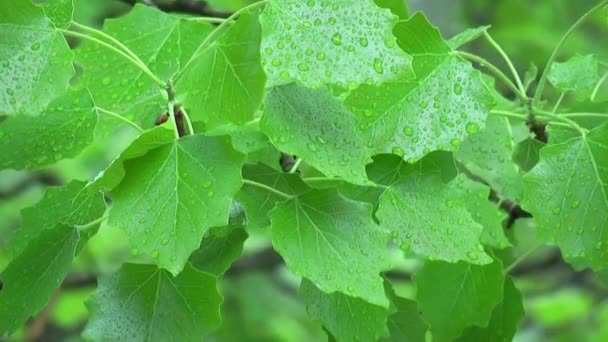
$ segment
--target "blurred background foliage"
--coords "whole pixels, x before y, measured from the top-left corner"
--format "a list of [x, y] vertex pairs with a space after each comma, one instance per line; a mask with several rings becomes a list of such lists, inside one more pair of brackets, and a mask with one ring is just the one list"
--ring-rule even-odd
[[[535, 251], [513, 274], [518, 288], [522, 291], [527, 315], [514, 341], [608, 341], [608, 272], [597, 274], [584, 270], [576, 271], [562, 261], [558, 250], [548, 247]], [[425, 13], [447, 39], [471, 26], [491, 25], [490, 33], [510, 56], [521, 75], [535, 64], [541, 70], [562, 35], [579, 16], [597, 2], [593, 0], [409, 0], [410, 14], [420, 10]], [[326, 338], [319, 324], [310, 320], [297, 296], [299, 281], [287, 271], [280, 262], [271, 258], [228, 273], [220, 283], [226, 301], [223, 307], [223, 325], [208, 341], [318, 341]], [[75, 276], [67, 279], [62, 289], [52, 300], [49, 308], [13, 338], [19, 340], [31, 335], [42, 317], [45, 323], [44, 331], [45, 341], [77, 341], [87, 318], [85, 301], [95, 288], [94, 274], [115, 271], [129, 254], [129, 245], [121, 230], [103, 225], [77, 261]], [[92, 180], [135, 136], [136, 132], [124, 128], [107, 141], [96, 143], [75, 159], [63, 161], [47, 169], [30, 172], [0, 170], [0, 271], [11, 261], [5, 247], [19, 224], [19, 211], [39, 200], [48, 186], [66, 183], [73, 179]], [[577, 54], [594, 54], [604, 61], [608, 61], [608, 26], [606, 14], [593, 18], [569, 38], [558, 57], [559, 62]], [[75, 21], [94, 27], [101, 27], [104, 19], [124, 15], [136, 0], [75, 0]], [[155, 4], [164, 9], [180, 12], [201, 12], [224, 17], [252, 0], [156, 0]], [[516, 247], [503, 251], [502, 258], [514, 260], [536, 246], [534, 222], [530, 219], [519, 219], [510, 230], [510, 238]], [[251, 236], [245, 246], [245, 257], [265, 258], [263, 251], [269, 247], [267, 232], [249, 232]], [[482, 56], [506, 70], [505, 66], [493, 48], [482, 40], [476, 40], [463, 48]], [[407, 277], [403, 278], [395, 287], [400, 296], [413, 298], [416, 294]], [[416, 261], [400, 260], [402, 274], [411, 274], [419, 265]], [[547, 97], [554, 101], [558, 94], [547, 91]], [[501, 89], [506, 97], [511, 96], [505, 89]]]

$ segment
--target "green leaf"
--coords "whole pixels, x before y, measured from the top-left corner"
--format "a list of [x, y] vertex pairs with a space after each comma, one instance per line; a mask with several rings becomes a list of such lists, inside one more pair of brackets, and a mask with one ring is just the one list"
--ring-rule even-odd
[[505, 235], [503, 228], [503, 222], [508, 216], [496, 203], [492, 203], [489, 199], [490, 189], [486, 186], [478, 182], [473, 182], [464, 177], [459, 177], [454, 181], [454, 185], [458, 188], [465, 191], [466, 194], [463, 195], [466, 207], [473, 219], [484, 228], [480, 237], [482, 244], [498, 249], [503, 249], [512, 245]]
[[461, 336], [456, 340], [457, 342], [478, 341], [488, 341], [507, 342], [512, 341], [519, 324], [524, 316], [524, 311], [521, 294], [515, 286], [511, 278], [506, 278], [504, 283], [503, 298], [502, 302], [497, 305], [492, 313], [491, 318], [487, 326], [483, 328], [474, 326], [467, 328]]
[[73, 0], [46, 0], [42, 5], [45, 15], [53, 22], [56, 27], [65, 29], [68, 28], [71, 24], [73, 13], [74, 11]]
[[[274, 208], [277, 203], [285, 201], [285, 198], [277, 194], [249, 184], [245, 184], [235, 197], [244, 207], [248, 221], [248, 229], [262, 229], [270, 226], [269, 212]], [[304, 183], [298, 175], [283, 173], [262, 164], [255, 165], [244, 165], [242, 172], [243, 178], [249, 180], [257, 182], [271, 187], [286, 194], [296, 196], [312, 190]]]
[[523, 194], [523, 187], [522, 178], [517, 167], [512, 158], [514, 146], [513, 138], [510, 124], [507, 118], [502, 117], [495, 115], [491, 115], [486, 122], [486, 127], [477, 134], [469, 135], [464, 141], [460, 149], [455, 154], [456, 159], [471, 173], [488, 183], [490, 187], [499, 193], [503, 197], [520, 200]]
[[380, 203], [376, 215], [384, 228], [391, 230], [402, 250], [407, 252], [411, 251], [422, 256], [452, 262], [464, 260], [477, 264], [487, 264], [492, 260], [484, 251], [480, 241], [482, 226], [475, 221], [467, 209], [467, 191], [471, 191], [471, 181], [461, 174], [446, 186], [437, 175], [412, 174], [387, 188], [380, 198]]
[[593, 55], [579, 56], [571, 57], [568, 61], [561, 63], [556, 63], [552, 64], [548, 79], [551, 83], [554, 86], [562, 92], [583, 90], [595, 86], [599, 79], [597, 60]]
[[121, 182], [125, 175], [124, 163], [129, 160], [138, 158], [143, 156], [150, 151], [168, 144], [175, 140], [174, 128], [167, 125], [162, 125], [146, 131], [138, 137], [100, 174], [97, 177], [88, 187], [92, 189], [108, 191], [113, 189]]
[[113, 203], [109, 220], [110, 224], [125, 230], [133, 246], [133, 254], [142, 254], [152, 256], [158, 265], [174, 274], [179, 274], [191, 253], [198, 248], [203, 235], [210, 227], [226, 225], [228, 222], [231, 199], [241, 185], [240, 170], [244, 160], [241, 154], [233, 150], [228, 140], [224, 138], [192, 135], [154, 149], [143, 156], [126, 162], [124, 180], [111, 192]]
[[444, 42], [436, 29], [431, 26], [423, 15], [417, 14], [406, 21], [400, 21], [394, 29], [400, 46], [414, 56], [413, 66], [417, 77], [416, 82], [395, 82], [377, 87], [365, 85], [352, 92], [346, 99], [345, 103], [349, 110], [357, 114], [359, 119], [355, 128], [360, 128], [365, 134], [363, 142], [375, 153], [393, 153], [412, 163], [420, 159], [425, 155], [435, 150], [454, 151], [460, 148], [463, 140], [467, 135], [476, 133], [484, 126], [487, 114], [495, 101], [481, 79], [479, 72], [451, 52], [449, 46]]
[[384, 294], [380, 272], [388, 267], [387, 250], [388, 234], [374, 223], [371, 217], [372, 207], [368, 204], [348, 200], [337, 194], [336, 190], [314, 190], [279, 204], [271, 211], [272, 237], [274, 248], [284, 259], [290, 270], [297, 274], [309, 279], [324, 292], [329, 293], [337, 291], [387, 308], [388, 302]]
[[253, 121], [248, 124], [240, 126], [229, 124], [214, 128], [213, 130], [206, 130], [199, 122], [193, 125], [196, 132], [205, 130], [205, 134], [210, 136], [221, 135], [230, 135], [233, 146], [236, 150], [247, 155], [247, 163], [251, 164], [262, 163], [273, 166], [280, 170], [280, 152], [274, 146], [266, 135], [260, 131], [259, 125], [259, 121]]
[[345, 87], [353, 88], [363, 83], [380, 83], [386, 81], [412, 77], [411, 58], [398, 48], [391, 30], [396, 21], [390, 10], [378, 8], [372, 0], [345, 0], [338, 2], [312, 0], [304, 2], [297, 0], [270, 0], [260, 18], [263, 33], [262, 44], [262, 64], [267, 75], [269, 86], [286, 84], [296, 80], [309, 87], [317, 87], [327, 84], [335, 84]]
[[256, 342], [271, 341], [327, 341], [327, 334], [318, 323], [311, 320], [306, 312], [303, 304], [299, 297], [294, 295], [300, 280], [294, 280], [288, 292], [286, 290], [284, 281], [277, 281], [277, 277], [271, 277], [265, 272], [253, 272], [238, 274], [226, 279], [222, 284], [222, 293], [225, 297], [225, 303], [222, 307], [222, 326], [212, 334], [210, 340], [231, 342], [248, 341]]
[[92, 143], [98, 116], [97, 111], [89, 93], [85, 91], [71, 91], [51, 103], [48, 108], [36, 116], [0, 117], [0, 148], [3, 152], [0, 156], [0, 168], [23, 169], [33, 169], [52, 164], [62, 159], [74, 157]]
[[412, 342], [425, 341], [426, 330], [428, 329], [426, 324], [423, 320], [418, 311], [418, 307], [415, 301], [397, 296], [391, 288], [388, 292], [389, 298], [391, 302], [391, 313], [387, 319], [387, 326], [390, 333], [390, 337], [389, 341], [402, 342]]
[[542, 239], [555, 242], [560, 248], [566, 260], [588, 266], [594, 269], [601, 269], [608, 265], [607, 249], [608, 239], [608, 123], [591, 130], [586, 136], [574, 138], [560, 144], [547, 146], [540, 150], [540, 162], [524, 177], [525, 191], [522, 207], [531, 213], [536, 220], [539, 234]]
[[84, 332], [85, 338], [100, 341], [123, 341], [127, 340], [148, 341], [189, 341], [200, 340], [220, 324], [220, 306], [222, 299], [216, 288], [216, 277], [197, 271], [188, 264], [176, 278], [167, 272], [148, 265], [126, 264], [116, 273], [100, 277], [98, 287], [88, 304], [92, 316]]
[[503, 297], [503, 286], [504, 278], [501, 265], [498, 261], [482, 266], [469, 264], [462, 262], [455, 264], [427, 261], [419, 272], [415, 274], [414, 279], [417, 289], [417, 300], [422, 317], [429, 323], [433, 337], [433, 341], [450, 341], [461, 334], [467, 326], [474, 325], [485, 327], [490, 320], [494, 309]]
[[359, 126], [358, 119], [349, 112], [338, 99], [332, 97], [328, 89], [324, 88], [313, 90], [296, 83], [273, 88], [267, 95], [263, 115], [261, 121], [261, 128], [279, 149], [287, 153], [297, 155], [311, 165], [330, 177], [340, 177], [348, 181], [358, 184], [367, 184], [367, 178], [365, 174], [365, 165], [371, 162], [372, 151], [361, 142], [365, 142], [364, 133], [357, 129]]
[[47, 303], [66, 275], [70, 270], [79, 238], [78, 231], [70, 227], [62, 224], [58, 224], [48, 229], [32, 240], [19, 256], [13, 260], [0, 276], [3, 286], [0, 292], [0, 335], [10, 334], [23, 324], [30, 317], [38, 313]]
[[56, 31], [52, 22], [44, 14], [44, 10], [28, 1], [7, 1], [2, 4], [2, 10], [0, 17], [0, 62], [2, 68], [0, 74], [0, 115], [10, 115], [41, 112], [50, 101], [67, 90], [69, 81], [75, 72], [71, 63], [72, 54], [67, 43], [62, 35]]
[[540, 151], [546, 144], [534, 138], [530, 137], [516, 145], [513, 154], [513, 159], [516, 164], [524, 171], [529, 171], [538, 163], [540, 155]]
[[261, 102], [266, 78], [261, 66], [260, 53], [260, 47], [261, 31], [257, 15], [245, 13], [217, 40], [200, 55], [196, 60], [179, 79], [175, 86], [176, 98], [187, 108], [192, 120], [201, 120], [210, 128], [229, 122], [237, 124], [242, 124], [253, 119], [256, 110]]
[[[76, 50], [76, 61], [84, 70], [79, 82], [90, 89], [98, 106], [104, 109], [125, 117], [145, 128], [153, 127], [158, 116], [167, 112], [166, 100], [157, 84], [139, 68], [135, 66], [124, 57], [105, 47], [85, 40]], [[149, 68], [156, 75], [162, 80], [169, 80], [185, 65], [198, 46], [213, 28], [208, 24], [171, 16], [148, 6], [137, 4], [128, 14], [119, 18], [105, 20], [104, 32], [120, 41], [141, 59]], [[125, 124], [124, 122], [115, 120], [115, 123]]]
[[218, 277], [222, 275], [229, 269], [233, 262], [239, 258], [243, 250], [243, 245], [248, 236], [247, 232], [244, 229], [247, 224], [247, 218], [241, 205], [236, 202], [232, 202], [231, 206], [229, 222], [227, 226], [211, 228], [204, 237], [199, 248], [191, 255], [190, 260], [191, 264], [197, 269]]
[[41, 200], [32, 207], [24, 209], [21, 214], [22, 218], [21, 228], [17, 230], [13, 238], [10, 242], [10, 248], [14, 256], [19, 255], [31, 241], [36, 239], [47, 230], [55, 229], [56, 226], [62, 224], [70, 226], [83, 225], [102, 217], [106, 207], [102, 194], [85, 187], [85, 183], [77, 181], [72, 181], [66, 185], [59, 187], [49, 187]]
[[377, 6], [390, 9], [393, 14], [398, 16], [400, 20], [401, 19], [407, 19], [409, 16], [409, 11], [408, 6], [406, 2], [401, 0], [374, 0]]
[[450, 38], [447, 42], [451, 49], [457, 49], [466, 44], [476, 39], [487, 31], [491, 26], [481, 26], [476, 28], [470, 28]]
[[304, 299], [308, 313], [313, 319], [321, 321], [323, 325], [332, 335], [337, 341], [376, 341], [380, 337], [385, 335], [388, 310], [386, 308], [369, 303], [361, 299], [350, 297], [338, 291], [328, 295], [319, 289], [309, 280], [303, 278], [300, 289], [300, 294]]

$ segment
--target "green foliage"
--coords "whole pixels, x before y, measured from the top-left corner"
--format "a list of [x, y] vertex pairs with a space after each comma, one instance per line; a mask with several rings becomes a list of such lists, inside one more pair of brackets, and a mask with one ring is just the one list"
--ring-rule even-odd
[[92, 318], [83, 335], [93, 340], [165, 340], [169, 339], [194, 340], [208, 333], [220, 323], [219, 309], [222, 299], [216, 288], [216, 277], [197, 271], [188, 264], [177, 277], [172, 277], [170, 273], [159, 269], [153, 266], [126, 264], [115, 274], [100, 277], [98, 289], [89, 302]]
[[559, 144], [547, 146], [541, 150], [539, 163], [523, 178], [528, 190], [524, 199], [524, 205], [537, 219], [539, 233], [543, 239], [554, 242], [560, 246], [566, 259], [570, 260], [577, 265], [599, 269], [606, 267], [608, 260], [606, 254], [607, 238], [605, 234], [608, 223], [608, 155], [608, 125], [606, 124], [594, 129], [584, 136]]
[[[411, 57], [398, 48], [391, 30], [396, 21], [390, 11], [380, 9], [370, 0], [345, 0], [338, 2], [312, 0], [304, 2], [297, 0], [270, 0], [260, 19], [263, 31], [262, 44], [264, 70], [268, 76], [268, 86], [286, 84], [296, 80], [310, 87], [317, 87], [328, 84], [336, 84], [343, 87], [354, 88], [363, 83], [376, 84], [411, 76]], [[335, 68], [334, 65], [348, 65], [348, 68]]]
[[418, 289], [417, 298], [420, 311], [437, 341], [450, 341], [461, 334], [465, 328], [470, 325], [485, 327], [491, 318], [493, 309], [503, 298], [503, 288], [504, 276], [499, 262], [496, 261], [488, 265], [473, 265], [462, 262], [455, 264], [450, 264], [443, 262], [426, 262], [422, 269], [415, 275], [415, 282]]
[[[397, 0], [327, 0], [210, 1], [212, 8], [237, 12], [228, 18], [186, 17], [138, 3], [125, 14], [106, 20], [101, 31], [78, 23], [78, 7], [68, 0], [5, 1], [0, 8], [0, 168], [40, 174], [60, 171], [66, 184], [46, 189], [39, 202], [21, 211], [19, 222], [0, 224], [0, 338], [15, 334], [47, 306], [51, 312], [65, 278], [90, 273], [99, 281], [87, 304], [89, 316], [82, 336], [89, 340], [198, 341], [208, 338], [220, 341], [267, 340], [408, 341], [507, 341], [513, 339], [525, 314], [531, 314], [547, 327], [581, 317], [591, 300], [532, 301], [524, 314], [525, 285], [513, 271], [542, 245], [556, 245], [566, 261], [577, 269], [590, 268], [604, 278], [608, 264], [608, 108], [602, 98], [602, 55], [575, 56], [563, 63], [555, 62], [562, 44], [558, 45], [539, 77], [534, 66], [522, 80], [506, 52], [492, 38], [490, 25], [467, 30], [446, 41], [421, 11], [411, 16], [405, 3]], [[504, 60], [508, 74], [484, 58], [462, 50], [483, 40]], [[66, 171], [70, 165], [86, 162], [95, 150], [104, 155], [84, 172]], [[60, 307], [52, 315], [74, 326], [85, 316], [81, 302], [77, 318], [71, 322]], [[570, 316], [546, 313], [571, 302], [579, 303]], [[608, 3], [604, 0], [582, 17], [568, 34]], [[15, 177], [0, 170], [0, 194]], [[96, 254], [101, 247], [111, 260], [113, 270]], [[558, 99], [547, 95], [544, 85], [563, 94]], [[256, 271], [267, 266], [273, 270], [264, 275]], [[16, 213], [26, 200], [10, 209]], [[588, 336], [605, 336], [604, 330]], [[606, 317], [605, 307], [596, 317]]]
[[30, 315], [37, 313], [43, 308], [69, 271], [76, 251], [79, 235], [75, 229], [63, 224], [57, 224], [56, 226], [43, 232], [30, 241], [28, 245], [11, 263], [2, 273], [2, 279], [5, 284], [0, 295], [0, 333], [5, 334], [14, 332]]
[[586, 56], [576, 56], [563, 63], [555, 63], [552, 67], [548, 79], [555, 87], [564, 92], [569, 91], [576, 91], [586, 89], [595, 86], [599, 78], [597, 61], [593, 55], [588, 55]]

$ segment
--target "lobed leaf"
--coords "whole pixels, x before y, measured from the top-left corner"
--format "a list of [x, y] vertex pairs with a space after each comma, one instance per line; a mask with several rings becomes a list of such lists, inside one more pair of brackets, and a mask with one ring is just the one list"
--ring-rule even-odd
[[539, 162], [524, 178], [525, 191], [522, 206], [536, 218], [539, 236], [544, 240], [555, 242], [560, 248], [566, 260], [573, 263], [595, 269], [605, 268], [608, 263], [608, 189], [608, 123], [589, 131], [587, 135], [574, 138], [560, 144], [549, 145], [541, 149]]
[[[474, 220], [467, 208], [468, 196], [466, 191], [473, 191], [474, 185], [461, 174], [446, 186], [436, 174], [427, 175], [419, 173], [415, 173], [401, 179], [397, 182], [389, 186], [381, 196], [378, 210], [376, 214], [383, 227], [390, 231], [402, 250], [407, 252], [411, 251], [424, 257], [452, 262], [463, 260], [476, 264], [488, 264], [492, 259], [484, 252], [480, 239], [483, 227]], [[482, 195], [484, 191], [487, 197], [487, 189], [477, 189]]]
[[364, 131], [363, 143], [375, 153], [392, 153], [402, 157], [409, 162], [415, 162], [434, 150], [455, 151], [461, 147], [463, 139], [470, 134], [476, 134], [484, 126], [487, 114], [494, 105], [495, 101], [481, 79], [480, 73], [452, 53], [449, 47], [441, 38], [439, 34], [420, 13], [405, 21], [400, 21], [394, 30], [400, 46], [414, 57], [413, 67], [417, 77], [416, 82], [401, 81], [389, 83], [376, 87], [365, 85], [354, 91], [346, 98], [345, 103], [348, 109], [356, 114], [359, 119], [357, 127]]
[[201, 239], [210, 227], [226, 225], [228, 221], [231, 199], [241, 185], [240, 170], [244, 161], [244, 156], [233, 150], [228, 139], [217, 137], [207, 137], [200, 135], [191, 135], [154, 149], [139, 158], [128, 160], [125, 164], [125, 176], [121, 183], [112, 191], [113, 206], [110, 212], [109, 223], [126, 231], [133, 247], [132, 253], [152, 256], [160, 267], [168, 270], [175, 275], [181, 271], [192, 252], [199, 247]]
[[387, 307], [388, 301], [383, 293], [382, 279], [378, 274], [388, 267], [387, 253], [388, 233], [375, 224], [371, 217], [372, 209], [370, 205], [345, 199], [334, 190], [313, 190], [279, 204], [270, 212], [273, 245], [275, 249], [283, 258], [291, 271], [309, 279], [324, 292], [331, 293], [338, 291], [355, 298], [360, 298], [372, 304]]

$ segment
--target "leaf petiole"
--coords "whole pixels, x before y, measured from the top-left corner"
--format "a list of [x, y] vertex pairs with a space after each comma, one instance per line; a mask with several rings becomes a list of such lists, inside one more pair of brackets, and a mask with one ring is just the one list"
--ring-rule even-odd
[[81, 231], [84, 230], [88, 229], [97, 225], [101, 223], [109, 218], [109, 215], [104, 215], [102, 217], [88, 223], [81, 225], [77, 225], [74, 227]]
[[290, 170], [289, 173], [292, 174], [296, 173], [299, 167], [303, 160], [304, 159], [299, 158], [298, 157], [296, 161]]
[[144, 131], [141, 127], [134, 122], [125, 117], [121, 115], [105, 109], [95, 106], [96, 110], [99, 112], [115, 118], [122, 121], [131, 126], [137, 130], [141, 133], [145, 132]]
[[258, 182], [246, 179], [243, 179], [243, 184], [245, 184], [263, 189], [267, 191], [275, 194], [287, 199], [291, 199], [296, 197], [280, 191], [274, 188]]
[[200, 17], [191, 17], [185, 18], [186, 20], [191, 21], [197, 21], [209, 23], [220, 24], [228, 20], [226, 18], [210, 17], [206, 17], [202, 16]]
[[194, 134], [194, 130], [190, 119], [188, 114], [185, 109], [186, 108], [180, 107], [180, 110], [184, 118], [185, 123], [186, 122], [189, 132], [190, 136]]
[[57, 30], [65, 35], [83, 39], [88, 40], [106, 48], [115, 52], [123, 57], [130, 62], [135, 66], [140, 69], [147, 75], [156, 83], [163, 88], [164, 88], [168, 85], [151, 72], [148, 67], [130, 56], [126, 53], [114, 46], [94, 37], [93, 37], [77, 32], [58, 28]]
[[175, 104], [174, 101], [170, 100], [168, 103], [168, 109], [169, 117], [172, 123], [173, 123], [176, 140], [180, 138], [178, 124], [177, 125], [177, 120], [175, 116], [175, 112], [174, 108]]
[[595, 87], [591, 95], [590, 99], [591, 101], [595, 101], [595, 99], [599, 90], [604, 82], [607, 80], [608, 80], [608, 73], [606, 73], [598, 82]]
[[526, 91], [520, 78], [512, 62], [508, 56], [500, 46], [490, 35], [487, 30], [483, 30], [483, 34], [486, 39], [498, 52], [502, 56], [509, 68], [514, 78], [518, 88], [521, 93], [526, 97]]
[[535, 246], [531, 248], [527, 251], [525, 252], [521, 255], [514, 261], [508, 266], [504, 268], [503, 273], [505, 275], [509, 274], [512, 270], [516, 267], [528, 257], [538, 250], [540, 248], [544, 246], [544, 243], [540, 243]]
[[491, 114], [517, 119], [525, 121], [528, 120], [528, 116], [526, 114], [522, 114], [508, 111], [500, 110], [491, 110], [490, 113]]
[[562, 115], [560, 115], [546, 111], [536, 109], [532, 109], [533, 114], [544, 117], [554, 120], [563, 122], [576, 129], [582, 136], [586, 136], [587, 132], [587, 130], [583, 128], [575, 122], [572, 120], [567, 118]]
[[461, 51], [456, 51], [455, 53], [463, 58], [477, 63], [481, 66], [484, 67], [494, 74], [495, 76], [505, 83], [505, 84], [523, 103], [527, 103], [528, 99], [524, 92], [521, 92], [509, 78], [497, 67], [482, 57], [467, 52]]
[[111, 36], [100, 30], [95, 29], [78, 23], [72, 20], [71, 24], [77, 28], [90, 33], [98, 35], [111, 42], [139, 63], [145, 66], [145, 63], [131, 50], [117, 39]]

